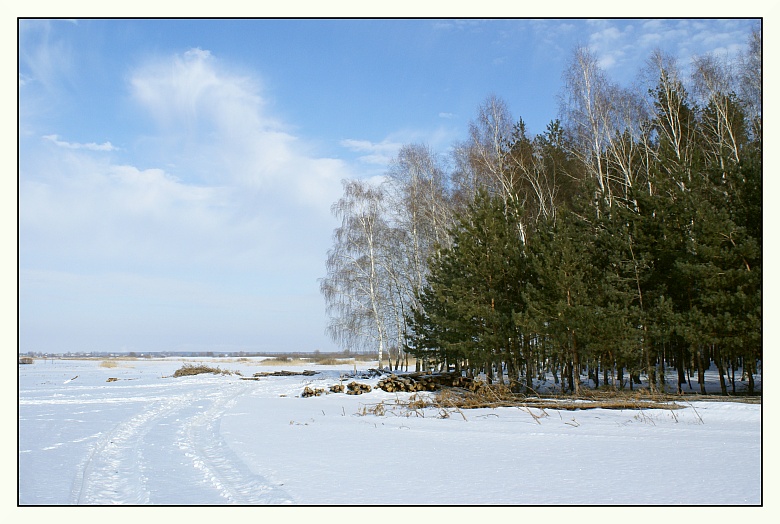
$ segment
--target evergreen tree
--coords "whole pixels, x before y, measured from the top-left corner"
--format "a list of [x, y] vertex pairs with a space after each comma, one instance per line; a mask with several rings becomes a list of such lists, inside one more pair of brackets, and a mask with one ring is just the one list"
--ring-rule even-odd
[[513, 315], [522, 307], [521, 296], [523, 260], [523, 246], [518, 233], [520, 210], [505, 207], [502, 198], [489, 196], [486, 191], [480, 189], [467, 212], [459, 216], [451, 233], [453, 246], [430, 259], [431, 271], [427, 284], [420, 293], [420, 306], [412, 315], [408, 322], [407, 349], [413, 355], [440, 363], [461, 362], [473, 372], [485, 371], [489, 381], [494, 379], [503, 380], [504, 365], [513, 370], [519, 369], [516, 352], [511, 351], [517, 338]]
[[579, 395], [581, 385], [580, 380], [581, 364], [588, 359], [587, 348], [595, 319], [592, 308], [593, 302], [594, 268], [592, 264], [593, 250], [593, 235], [589, 232], [587, 224], [568, 211], [552, 223], [541, 225], [529, 246], [530, 274], [534, 277], [531, 303], [528, 317], [535, 319], [534, 323], [555, 353], [554, 358], [564, 364], [564, 373], [568, 380], [568, 388]]

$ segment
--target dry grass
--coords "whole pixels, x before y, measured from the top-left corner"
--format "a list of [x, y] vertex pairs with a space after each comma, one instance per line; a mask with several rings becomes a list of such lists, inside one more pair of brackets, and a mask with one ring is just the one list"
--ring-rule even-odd
[[[357, 361], [364, 362], [376, 361], [378, 356], [374, 353], [369, 353], [371, 354], [365, 353], [367, 354], [351, 354], [348, 356]], [[384, 361], [386, 364], [387, 355], [384, 355], [383, 363]]]
[[219, 374], [224, 375], [239, 374], [239, 373], [212, 367], [201, 364], [196, 365], [190, 364], [184, 364], [181, 368], [174, 372], [173, 377], [177, 377], [201, 374]]
[[480, 382], [477, 387], [472, 390], [460, 388], [443, 388], [437, 392], [414, 393], [406, 399], [399, 397], [389, 404], [384, 401], [379, 404], [364, 406], [360, 415], [393, 413], [394, 415], [424, 417], [427, 409], [433, 409], [437, 418], [450, 418], [454, 413], [466, 420], [465, 410], [482, 408], [515, 407], [527, 411], [537, 423], [548, 415], [545, 410], [573, 411], [590, 409], [641, 410], [653, 409], [676, 410], [687, 406], [674, 402], [681, 399], [655, 397], [635, 393], [625, 394], [607, 392], [585, 395], [579, 398], [567, 397], [544, 397], [528, 396], [512, 393], [508, 387], [501, 385], [489, 385]]
[[682, 407], [673, 401], [679, 399], [641, 394], [634, 392], [621, 393], [612, 391], [608, 392], [586, 391], [578, 398], [561, 396], [555, 397], [549, 397], [529, 396], [512, 393], [508, 387], [503, 385], [488, 385], [481, 383], [474, 391], [457, 388], [446, 388], [439, 392], [437, 403], [442, 405], [456, 406], [462, 409], [468, 409], [490, 407], [521, 407], [564, 410], [603, 409], [678, 409]]
[[104, 360], [100, 363], [100, 367], [105, 368], [115, 368], [119, 365], [114, 361], [108, 360]]
[[355, 360], [352, 358], [341, 358], [325, 357], [312, 359], [315, 364], [324, 366], [327, 365], [347, 365], [354, 364]]
[[329, 355], [323, 355], [313, 354], [307, 357], [293, 356], [278, 356], [271, 358], [264, 359], [258, 362], [259, 365], [269, 366], [274, 365], [299, 366], [312, 364], [322, 366], [350, 365], [355, 363], [355, 358]]

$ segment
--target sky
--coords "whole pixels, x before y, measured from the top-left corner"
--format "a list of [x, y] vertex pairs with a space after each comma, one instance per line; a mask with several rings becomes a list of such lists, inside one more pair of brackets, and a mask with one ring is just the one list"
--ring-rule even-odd
[[606, 19], [384, 19], [380, 20], [268, 19], [209, 20], [197, 19], [23, 19], [18, 22], [18, 346], [19, 352], [136, 351], [195, 351], [300, 352], [342, 350], [325, 335], [327, 319], [317, 280], [325, 276], [325, 261], [337, 223], [329, 208], [341, 196], [342, 180], [380, 178], [402, 144], [423, 143], [445, 155], [456, 142], [464, 140], [480, 104], [492, 94], [505, 100], [515, 119], [522, 118], [534, 135], [557, 117], [562, 75], [576, 45], [589, 46], [612, 81], [627, 85], [635, 80], [655, 47], [677, 56], [683, 68], [695, 54], [735, 55], [745, 48], [756, 19]]

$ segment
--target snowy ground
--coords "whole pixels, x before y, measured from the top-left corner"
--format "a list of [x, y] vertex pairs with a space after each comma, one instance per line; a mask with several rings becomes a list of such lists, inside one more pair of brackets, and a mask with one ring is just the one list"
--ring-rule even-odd
[[[505, 408], [442, 412], [433, 408], [417, 415], [393, 403], [410, 395], [376, 391], [358, 396], [335, 394], [301, 399], [304, 386], [329, 387], [354, 366], [262, 366], [256, 361], [194, 359], [248, 376], [262, 371], [311, 369], [319, 373], [313, 376], [265, 377], [253, 382], [236, 375], [201, 375], [172, 378], [182, 359], [119, 360], [114, 368], [102, 367], [99, 360], [37, 360], [32, 365], [19, 365], [18, 505], [33, 505], [515, 505], [762, 505], [761, 405], [731, 402], [684, 402], [685, 409], [542, 411]], [[383, 401], [388, 408], [383, 416], [364, 413]], [[358, 382], [376, 384], [377, 378]]]

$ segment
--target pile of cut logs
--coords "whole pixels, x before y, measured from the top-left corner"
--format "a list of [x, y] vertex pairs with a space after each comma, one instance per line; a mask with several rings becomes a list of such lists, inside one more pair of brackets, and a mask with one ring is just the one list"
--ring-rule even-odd
[[[381, 378], [375, 387], [388, 392], [404, 392], [435, 391], [445, 387], [458, 387], [472, 389], [476, 383], [472, 379], [462, 376], [458, 371], [448, 373], [414, 373], [399, 375], [391, 374]], [[345, 386], [341, 384], [336, 384], [329, 387], [329, 393], [345, 393], [349, 395], [358, 395], [370, 392], [374, 389], [371, 385], [352, 381]], [[322, 388], [311, 388], [307, 386], [303, 389], [302, 397], [319, 396], [327, 392]]]
[[346, 393], [349, 395], [359, 395], [365, 393], [371, 392], [373, 386], [366, 384], [358, 383], [354, 381], [348, 384]]
[[306, 386], [303, 391], [301, 395], [301, 397], [306, 397], [319, 396], [325, 393], [324, 389], [320, 388], [311, 388], [307, 386]]
[[380, 379], [376, 387], [387, 392], [403, 392], [434, 391], [446, 387], [468, 387], [473, 380], [466, 377], [464, 377], [458, 372], [451, 372], [449, 373], [438, 373], [434, 374], [422, 373], [415, 373], [400, 375], [392, 374]]

